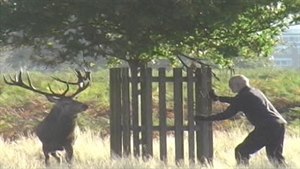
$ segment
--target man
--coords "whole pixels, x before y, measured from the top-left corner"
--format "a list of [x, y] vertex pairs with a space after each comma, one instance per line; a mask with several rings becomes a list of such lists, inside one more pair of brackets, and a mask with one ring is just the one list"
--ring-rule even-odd
[[284, 158], [282, 154], [286, 120], [281, 116], [272, 104], [261, 91], [250, 86], [248, 78], [242, 75], [232, 77], [229, 81], [229, 86], [233, 92], [238, 94], [234, 97], [220, 97], [216, 95], [213, 91], [209, 94], [214, 101], [226, 102], [230, 104], [226, 110], [222, 113], [217, 114], [205, 117], [206, 116], [195, 116], [195, 121], [207, 121], [222, 120], [227, 119], [233, 116], [239, 112], [243, 112], [252, 125], [253, 124], [255, 128], [245, 139], [244, 141], [235, 148], [235, 157], [238, 164], [248, 165], [250, 156], [252, 154], [264, 147], [266, 148], [267, 157], [271, 163], [277, 166], [280, 165], [285, 165]]

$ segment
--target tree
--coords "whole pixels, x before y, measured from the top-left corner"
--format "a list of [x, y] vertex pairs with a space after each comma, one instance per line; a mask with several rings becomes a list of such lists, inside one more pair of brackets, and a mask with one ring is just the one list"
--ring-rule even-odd
[[91, 0], [87, 1], [81, 0], [54, 0], [50, 1], [32, 0], [0, 0], [1, 5], [0, 10], [1, 21], [0, 36], [1, 44], [17, 46], [28, 45], [33, 47], [34, 53], [30, 58], [39, 63], [54, 65], [68, 61], [89, 64], [92, 60], [101, 57], [112, 59], [121, 59], [132, 65], [143, 65], [148, 62], [160, 58], [167, 58], [173, 62], [177, 61], [176, 55], [186, 54], [196, 58], [205, 59], [223, 65], [229, 65], [228, 59], [238, 56], [251, 57], [259, 57], [268, 55], [276, 41], [276, 37], [289, 21], [288, 16], [297, 16], [297, 9], [300, 5], [291, 0], [209, 0]]

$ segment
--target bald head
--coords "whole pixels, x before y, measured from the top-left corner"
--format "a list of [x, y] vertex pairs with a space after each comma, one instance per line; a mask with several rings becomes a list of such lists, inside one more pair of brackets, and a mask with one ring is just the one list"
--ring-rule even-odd
[[233, 76], [229, 81], [229, 87], [231, 88], [232, 92], [237, 93], [243, 88], [247, 86], [248, 87], [250, 87], [249, 80], [246, 76], [242, 75], [236, 75], [238, 76]]

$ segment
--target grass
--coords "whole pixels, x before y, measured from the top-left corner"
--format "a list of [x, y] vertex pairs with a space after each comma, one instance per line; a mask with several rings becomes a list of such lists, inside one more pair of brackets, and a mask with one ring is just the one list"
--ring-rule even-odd
[[[168, 136], [168, 163], [165, 163], [159, 160], [159, 144], [156, 139], [154, 142], [154, 157], [146, 161], [138, 158], [127, 157], [110, 159], [110, 152], [109, 137], [100, 137], [98, 133], [88, 129], [81, 131], [78, 130], [77, 134], [78, 136], [74, 146], [74, 162], [72, 168], [77, 169], [89, 168], [108, 169], [147, 169], [151, 168], [154, 169], [158, 168], [165, 169], [184, 169], [189, 168], [200, 169], [241, 168], [239, 169], [266, 168], [273, 168], [266, 158], [264, 149], [257, 153], [251, 158], [249, 167], [238, 167], [235, 165], [234, 154], [234, 147], [244, 139], [248, 131], [244, 128], [239, 128], [236, 123], [233, 122], [230, 128], [223, 131], [219, 130], [214, 130], [214, 166], [202, 166], [198, 163], [194, 164], [190, 164], [186, 161], [176, 166], [174, 159], [175, 152], [174, 147], [174, 138], [172, 135]], [[44, 168], [43, 157], [44, 159], [41, 149], [41, 143], [33, 134], [28, 137], [21, 136], [18, 140], [11, 142], [0, 140], [0, 169], [35, 169]], [[300, 168], [300, 164], [299, 160], [300, 154], [300, 132], [290, 132], [290, 128], [288, 128], [285, 141], [284, 154], [289, 165], [289, 168], [293, 169]], [[55, 160], [51, 159], [51, 168], [68, 168], [65, 161], [60, 165], [56, 164]], [[185, 152], [185, 156], [188, 157], [188, 152]], [[185, 146], [187, 146], [187, 142], [185, 142]]]

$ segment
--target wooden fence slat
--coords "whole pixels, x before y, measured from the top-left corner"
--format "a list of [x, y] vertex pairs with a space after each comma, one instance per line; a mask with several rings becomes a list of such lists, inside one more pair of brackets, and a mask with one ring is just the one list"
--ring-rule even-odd
[[121, 157], [122, 155], [122, 141], [121, 122], [121, 112], [120, 114], [121, 102], [120, 98], [121, 96], [121, 90], [120, 86], [121, 82], [120, 75], [120, 69], [110, 69], [110, 86], [112, 90], [110, 92], [110, 103], [111, 101], [110, 107], [111, 111], [110, 120], [111, 121], [110, 128], [111, 138], [110, 136], [111, 147], [111, 151], [112, 157], [116, 155]]
[[132, 117], [133, 135], [133, 152], [135, 157], [141, 156], [140, 155], [140, 139], [139, 120], [140, 117], [139, 112], [139, 90], [138, 85], [139, 87], [138, 76], [138, 72], [137, 68], [132, 68], [131, 71], [131, 89], [132, 87], [131, 95], [131, 99]]
[[166, 106], [166, 84], [165, 80], [166, 74], [166, 69], [164, 68], [159, 68], [159, 78], [160, 76], [159, 85], [159, 128], [160, 146], [160, 158], [162, 161], [166, 161], [167, 159], [167, 134], [166, 136], [167, 132], [166, 113], [167, 113]]
[[[208, 141], [207, 139], [208, 144], [207, 149], [207, 154], [208, 162], [211, 163], [212, 163], [213, 159], [213, 129], [212, 122], [208, 122], [207, 127], [207, 133]], [[206, 71], [204, 75], [205, 78], [206, 76], [206, 85], [204, 90], [209, 91], [211, 90], [212, 82], [212, 71], [210, 67], [206, 67]], [[207, 105], [207, 114], [211, 114], [212, 110], [212, 100], [209, 98], [205, 99], [207, 100], [206, 107]], [[209, 94], [207, 94], [207, 97], [209, 97]]]
[[122, 92], [122, 98], [121, 96], [122, 102], [122, 107], [121, 112], [123, 116], [122, 121], [123, 131], [123, 150], [126, 156], [127, 156], [130, 154], [131, 148], [131, 143], [130, 126], [131, 122], [130, 121], [130, 109], [129, 104], [130, 106], [129, 89], [129, 82], [128, 78], [129, 74], [128, 74], [129, 69], [128, 68], [124, 68], [121, 73], [122, 75], [122, 88], [121, 86]]
[[[201, 101], [201, 95], [200, 90], [201, 86], [200, 79], [202, 78], [201, 75], [201, 69], [196, 69], [195, 73], [197, 80], [195, 84], [195, 103], [196, 101], [195, 109], [195, 113], [196, 115], [200, 115], [202, 114], [200, 104], [199, 104]], [[197, 155], [197, 160], [200, 161], [201, 161], [202, 157], [202, 150], [201, 152], [202, 147], [200, 146], [201, 144], [200, 142], [202, 141], [201, 138], [202, 125], [200, 124], [203, 122], [197, 122], [197, 126], [201, 128], [201, 131], [196, 131], [196, 135], [197, 149], [196, 153]]]
[[189, 68], [188, 70], [187, 68], [187, 98], [188, 124], [188, 137], [189, 157], [189, 161], [191, 162], [195, 162], [195, 142], [194, 118], [194, 89], [193, 76], [194, 74], [193, 69]]
[[[198, 81], [197, 82], [197, 98], [196, 98], [199, 102], [196, 111], [197, 111], [202, 115], [208, 115], [210, 112], [211, 102], [209, 105], [209, 98], [208, 91], [212, 88], [209, 85], [211, 79], [207, 78], [207, 67], [202, 67], [204, 68], [200, 69], [196, 72]], [[212, 158], [211, 155], [210, 149], [212, 148], [212, 142], [211, 144], [212, 138], [212, 134], [210, 133], [212, 130], [212, 126], [211, 122], [207, 122], [203, 121], [205, 122], [199, 122], [200, 130], [197, 134], [197, 143], [198, 149], [197, 147], [198, 155], [198, 159], [201, 163], [210, 162]]]
[[[210, 71], [209, 72], [207, 67], [203, 67], [201, 70], [201, 92], [201, 102], [200, 104], [201, 108], [201, 112], [203, 112], [203, 114], [208, 115], [210, 114], [210, 110], [211, 104], [209, 97], [208, 91], [211, 89], [209, 83], [210, 85], [210, 80], [208, 76], [207, 76]], [[212, 136], [211, 132], [212, 128], [212, 122], [205, 122], [201, 125], [203, 125], [202, 131], [201, 132], [203, 133], [201, 139], [203, 140], [200, 142], [202, 149], [203, 158], [205, 158], [205, 161], [210, 163], [212, 159], [212, 155], [210, 151], [212, 146]]]
[[176, 68], [173, 69], [174, 81], [174, 100], [174, 104], [175, 124], [175, 160], [178, 162], [184, 159], [184, 148], [183, 129], [182, 131], [183, 125], [183, 95], [182, 86], [183, 88], [182, 79], [182, 69]]
[[143, 155], [144, 157], [148, 157], [153, 156], [153, 147], [152, 128], [153, 124], [152, 119], [152, 84], [151, 80], [152, 76], [152, 69], [150, 68], [145, 68], [147, 69], [142, 69], [142, 74], [141, 91], [141, 100], [141, 106], [142, 126], [142, 149]]

